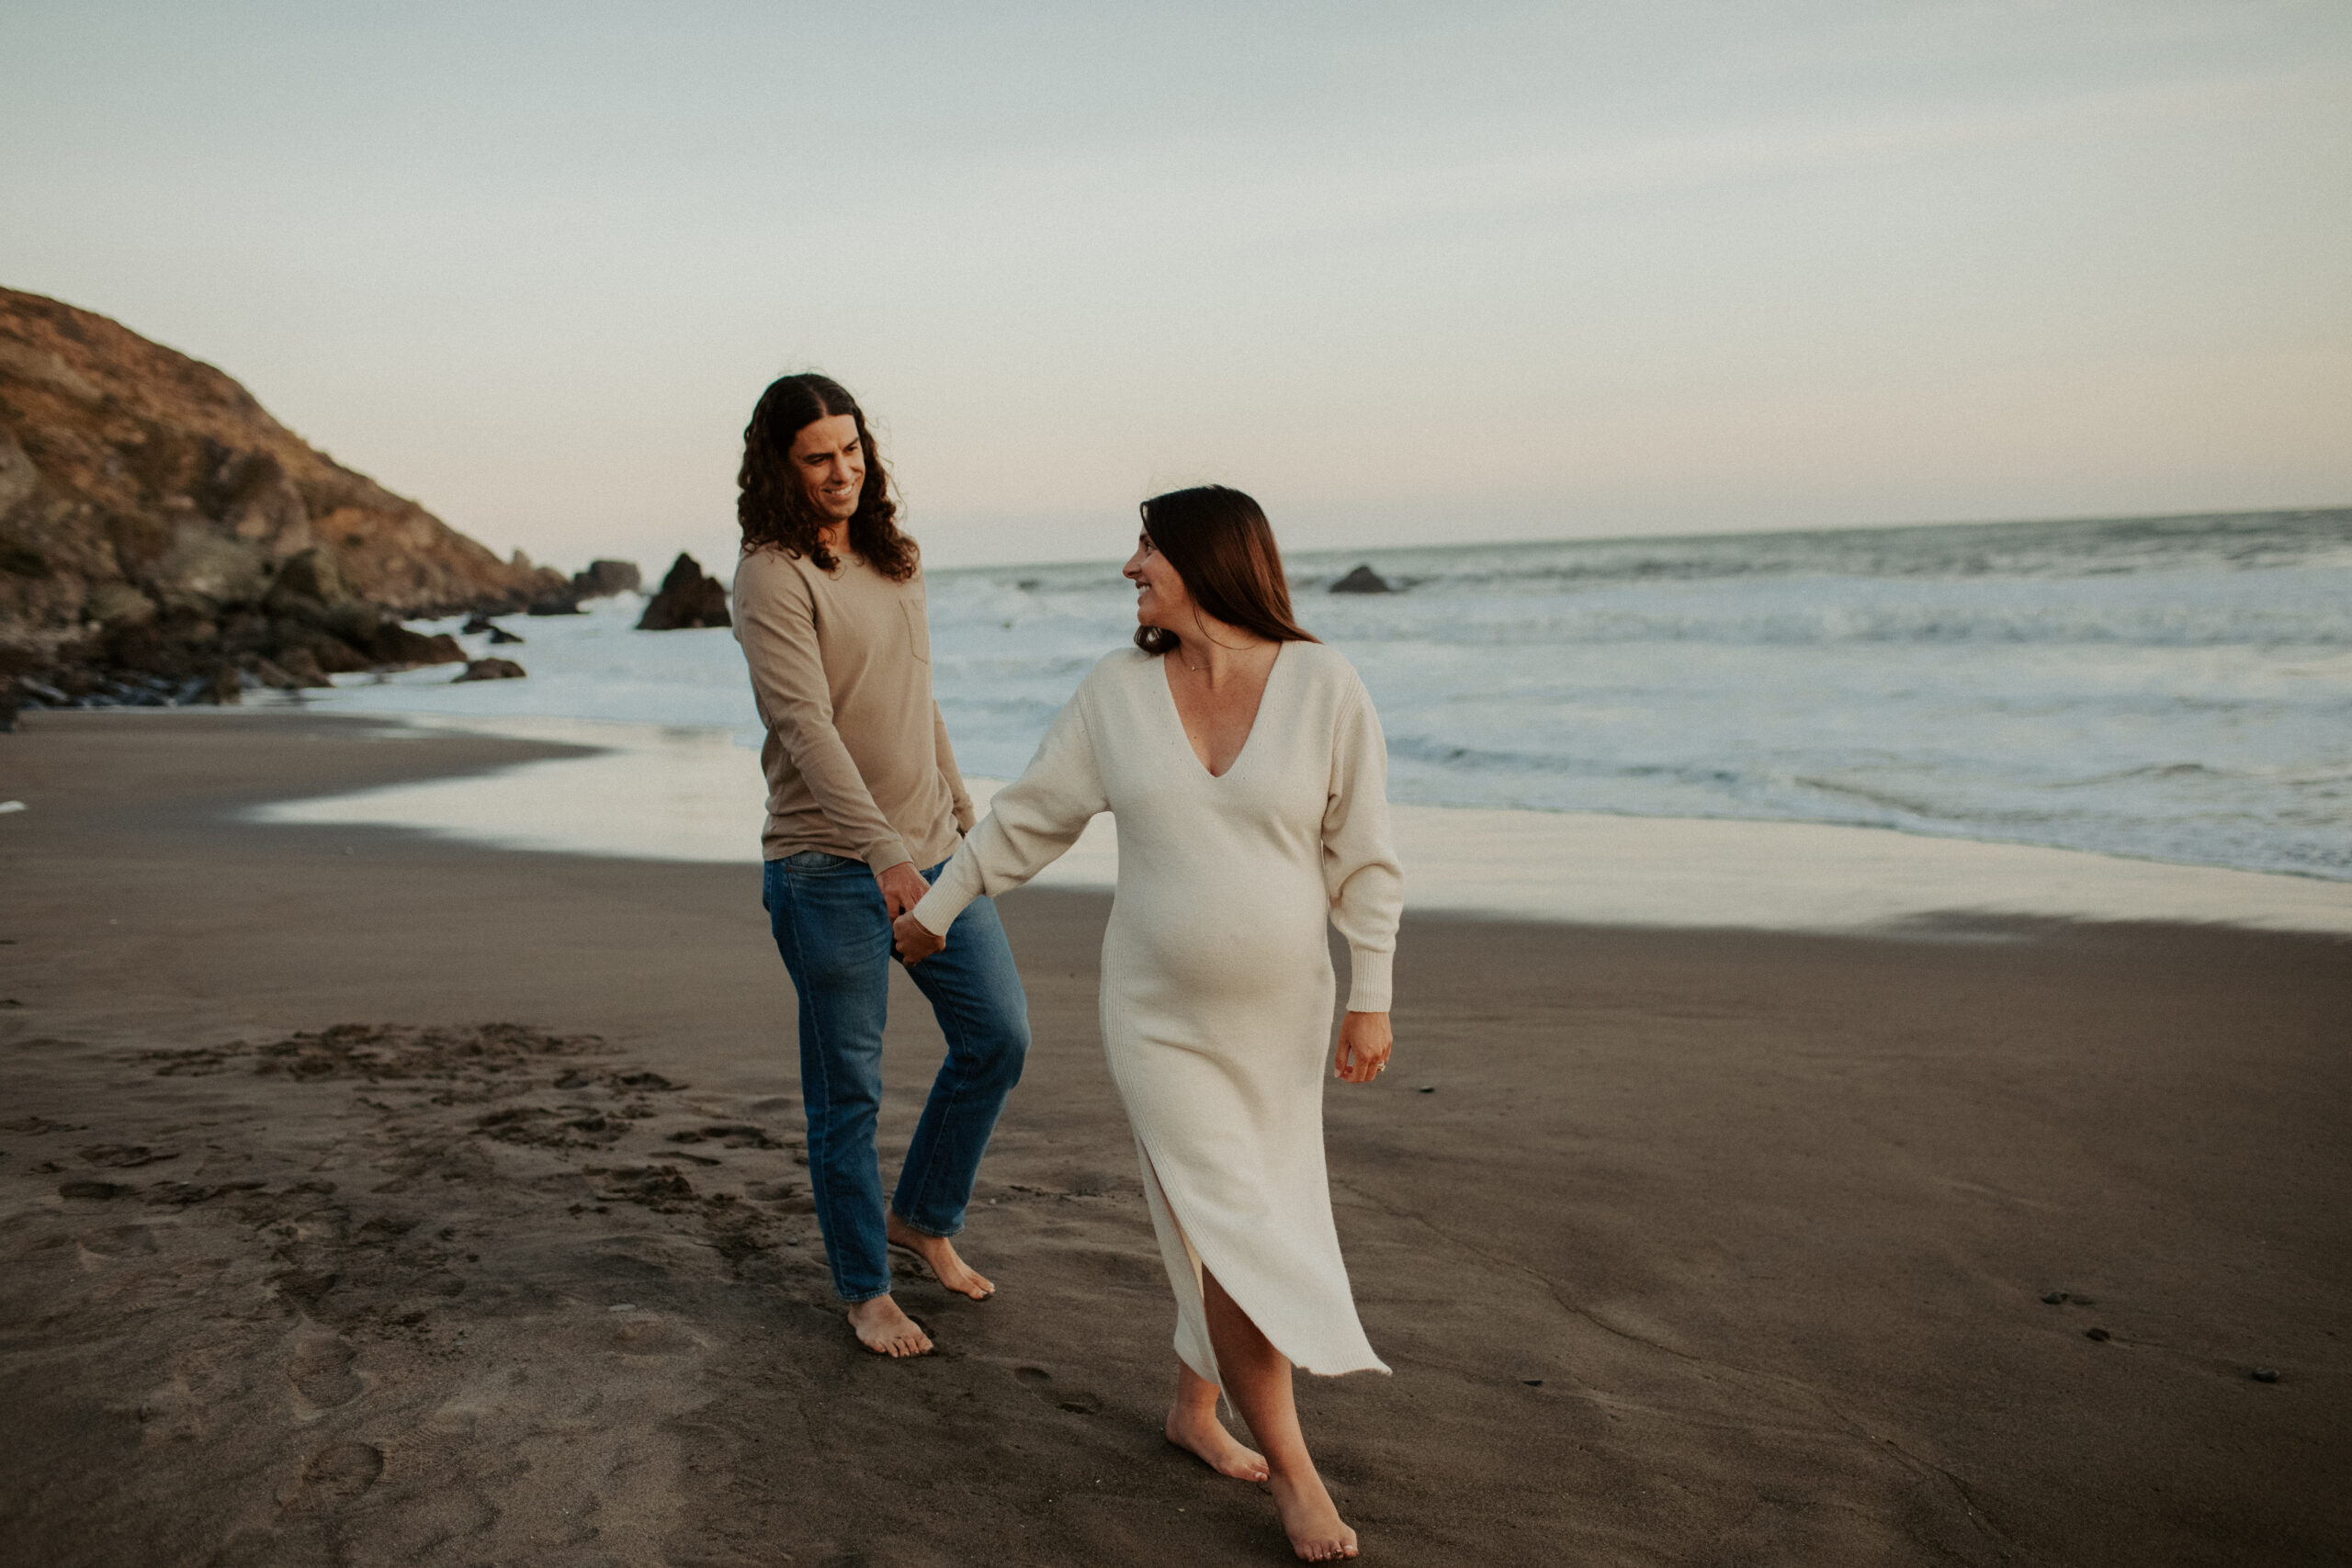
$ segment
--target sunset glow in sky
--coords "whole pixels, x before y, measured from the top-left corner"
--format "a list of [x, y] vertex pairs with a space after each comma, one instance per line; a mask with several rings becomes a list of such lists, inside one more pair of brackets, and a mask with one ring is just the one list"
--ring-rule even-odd
[[773, 374], [822, 367], [865, 400], [933, 564], [1120, 556], [1143, 494], [1211, 478], [1252, 490], [1294, 547], [2335, 504], [2352, 500], [2352, 14], [2337, 0], [1668, 0], [1635, 5], [680, 6], [144, 6], [92, 1], [0, 10], [0, 283], [60, 297], [226, 369], [304, 436], [492, 545], [565, 566], [616, 553], [657, 568], [683, 546], [726, 568], [741, 423]]

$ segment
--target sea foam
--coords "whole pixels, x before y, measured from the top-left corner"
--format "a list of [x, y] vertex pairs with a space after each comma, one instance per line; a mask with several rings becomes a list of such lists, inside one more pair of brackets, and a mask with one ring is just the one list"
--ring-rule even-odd
[[[2352, 881], [2352, 510], [2216, 516], [1384, 550], [1295, 557], [1291, 563], [1301, 621], [1355, 661], [1374, 697], [1389, 739], [1392, 798], [1409, 806], [1856, 826]], [[943, 571], [929, 578], [935, 688], [966, 772], [1013, 776], [1086, 669], [1132, 632], [1132, 591], [1110, 562]], [[342, 687], [325, 700], [339, 707], [484, 718], [559, 717], [712, 729], [753, 745], [759, 735], [739, 651], [727, 631], [635, 633], [638, 601], [623, 599], [575, 617], [516, 619], [528, 680], [449, 686], [446, 670]], [[1324, 589], [1362, 560], [1403, 592], [1335, 596]]]

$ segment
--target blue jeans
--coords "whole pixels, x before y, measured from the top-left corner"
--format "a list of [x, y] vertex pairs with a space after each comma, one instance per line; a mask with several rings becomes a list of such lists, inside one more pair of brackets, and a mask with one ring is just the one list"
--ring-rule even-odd
[[[854, 1303], [882, 1296], [891, 1289], [876, 1129], [881, 1096], [880, 1066], [892, 951], [891, 923], [876, 879], [864, 862], [812, 851], [764, 863], [763, 898], [776, 942], [797, 994], [801, 1073], [812, 1194], [837, 1294]], [[957, 916], [944, 950], [908, 971], [938, 1019], [948, 1049], [909, 1149], [891, 1207], [908, 1226], [941, 1237], [959, 1233], [979, 1162], [1006, 1097], [1020, 1077], [1030, 1037], [1023, 990], [993, 902], [981, 897]], [[922, 873], [934, 880], [941, 866]]]

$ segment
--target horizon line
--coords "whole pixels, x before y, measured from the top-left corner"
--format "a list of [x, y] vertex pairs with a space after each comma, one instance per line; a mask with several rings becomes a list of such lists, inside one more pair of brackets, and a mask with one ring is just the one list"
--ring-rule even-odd
[[[1958, 519], [1924, 523], [1831, 524], [1802, 528], [1697, 530], [1668, 535], [1615, 535], [1556, 537], [1542, 536], [1471, 540], [1458, 543], [1320, 547], [1285, 553], [1285, 559], [1357, 553], [1401, 553], [1562, 545], [1662, 545], [1736, 537], [1764, 539], [1817, 535], [1914, 532], [1946, 529], [2049, 527], [2109, 523], [2158, 523], [2270, 516], [2312, 516], [2342, 512], [2352, 518], [2352, 501], [2324, 505], [2279, 506], [2149, 513], [2089, 513], [2060, 516], [1997, 519]], [[939, 572], [997, 571], [1114, 563], [1116, 558], [1082, 556], [941, 567]]]

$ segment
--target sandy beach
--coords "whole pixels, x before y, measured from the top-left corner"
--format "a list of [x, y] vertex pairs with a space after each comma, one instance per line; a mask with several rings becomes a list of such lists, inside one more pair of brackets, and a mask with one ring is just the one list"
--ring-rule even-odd
[[[1032, 888], [1003, 907], [1030, 993], [1037, 1044], [981, 1177], [965, 1250], [1002, 1289], [981, 1305], [910, 1280], [899, 1293], [942, 1349], [910, 1364], [861, 1354], [832, 1303], [805, 1191], [789, 990], [745, 867], [487, 849], [381, 827], [245, 821], [254, 807], [580, 754], [563, 746], [289, 713], [33, 713], [1, 746], [0, 933], [0, 1539], [28, 1565], [1276, 1563], [1289, 1559], [1268, 1501], [1162, 1442], [1172, 1314], [1093, 1026], [1101, 894]], [[2352, 1321], [2351, 942], [2329, 934], [2054, 919], [1911, 919], [1897, 936], [1549, 924], [1411, 916], [1399, 948], [1396, 1071], [1327, 1100], [1335, 1203], [1367, 1331], [1396, 1375], [1302, 1385], [1309, 1437], [1369, 1562], [1417, 1564], [2339, 1563], [2352, 1549]], [[892, 1019], [885, 1158], [902, 1146], [940, 1047], [910, 985]]]

